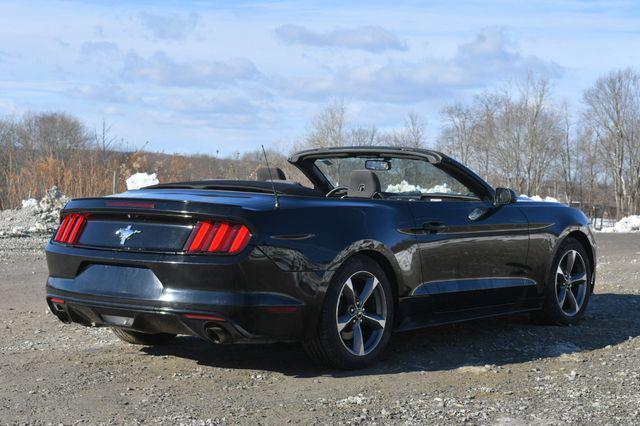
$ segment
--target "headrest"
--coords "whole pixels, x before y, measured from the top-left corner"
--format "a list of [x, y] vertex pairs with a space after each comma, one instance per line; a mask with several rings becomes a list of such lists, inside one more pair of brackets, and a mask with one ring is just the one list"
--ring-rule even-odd
[[371, 198], [376, 194], [381, 192], [381, 185], [378, 177], [374, 172], [367, 170], [356, 170], [351, 172], [350, 177], [350, 183], [348, 188], [347, 197], [358, 198]]
[[258, 169], [256, 173], [256, 177], [258, 181], [282, 180], [286, 180], [286, 177], [284, 173], [280, 168], [276, 168], [272, 167], [272, 168], [263, 167]]

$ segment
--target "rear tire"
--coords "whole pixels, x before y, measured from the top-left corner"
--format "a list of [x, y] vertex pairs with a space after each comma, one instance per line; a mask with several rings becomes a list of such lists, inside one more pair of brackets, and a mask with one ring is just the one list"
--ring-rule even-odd
[[336, 273], [326, 293], [315, 337], [304, 343], [305, 350], [316, 362], [329, 367], [343, 369], [360, 369], [376, 361], [387, 346], [393, 328], [394, 310], [394, 302], [391, 284], [381, 267], [373, 260], [365, 256], [354, 256]]
[[581, 321], [585, 314], [592, 290], [591, 282], [592, 274], [588, 256], [582, 244], [573, 238], [567, 238], [561, 245], [554, 259], [545, 291], [545, 298], [542, 310], [532, 314], [533, 322], [540, 324], [565, 325], [574, 325]]
[[113, 327], [112, 330], [115, 335], [120, 339], [125, 342], [132, 344], [150, 346], [166, 344], [176, 337], [176, 334], [164, 333], [151, 334], [132, 331], [117, 327]]

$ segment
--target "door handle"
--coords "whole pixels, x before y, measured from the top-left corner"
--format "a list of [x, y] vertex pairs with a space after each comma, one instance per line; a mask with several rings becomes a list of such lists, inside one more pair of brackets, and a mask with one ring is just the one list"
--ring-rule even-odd
[[447, 227], [445, 223], [436, 221], [428, 221], [430, 222], [425, 222], [423, 225], [423, 229], [429, 232], [430, 233], [436, 233], [444, 231]]

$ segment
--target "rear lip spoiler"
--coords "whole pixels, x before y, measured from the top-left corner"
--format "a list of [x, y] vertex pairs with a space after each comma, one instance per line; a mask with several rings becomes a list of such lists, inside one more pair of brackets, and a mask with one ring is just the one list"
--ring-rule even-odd
[[80, 211], [85, 212], [110, 212], [131, 213], [136, 212], [152, 214], [179, 215], [183, 217], [203, 217], [234, 220], [244, 222], [242, 215], [238, 214], [242, 207], [231, 205], [206, 203], [204, 202], [184, 200], [185, 201], [160, 199], [141, 199], [121, 197], [109, 197], [97, 198], [83, 198], [73, 199], [68, 202], [61, 213], [76, 212]]

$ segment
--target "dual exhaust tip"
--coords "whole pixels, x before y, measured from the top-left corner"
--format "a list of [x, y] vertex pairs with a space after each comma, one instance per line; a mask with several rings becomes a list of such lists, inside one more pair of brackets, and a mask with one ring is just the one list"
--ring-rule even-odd
[[[233, 339], [230, 333], [225, 328], [215, 324], [209, 323], [205, 323], [204, 328], [204, 333], [206, 338], [215, 343], [230, 343]], [[226, 322], [225, 318], [216, 315], [198, 314], [182, 314], [185, 318], [205, 321]]]
[[65, 308], [65, 301], [61, 299], [53, 297], [49, 299], [49, 305], [51, 310], [54, 315], [58, 317], [62, 322], [67, 323], [71, 323], [71, 319], [69, 314]]
[[219, 326], [210, 326], [205, 328], [206, 337], [215, 343], [228, 343], [232, 341], [232, 337], [231, 337], [230, 333], [223, 328]]

